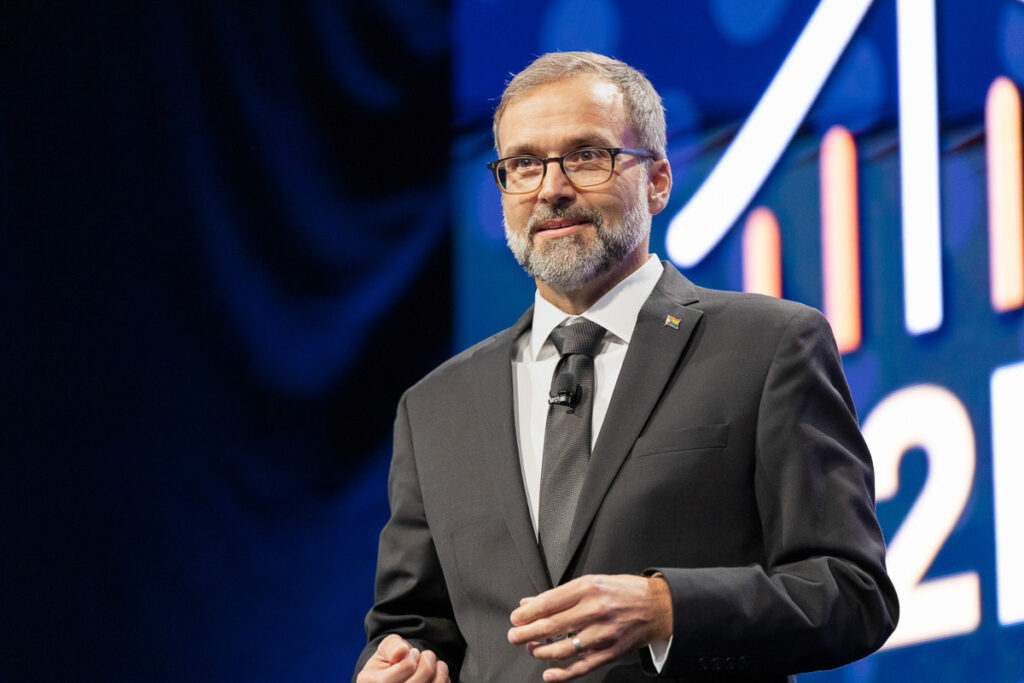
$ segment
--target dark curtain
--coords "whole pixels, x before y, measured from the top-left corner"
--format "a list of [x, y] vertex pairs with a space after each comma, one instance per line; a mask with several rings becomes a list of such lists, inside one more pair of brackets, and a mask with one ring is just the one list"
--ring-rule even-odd
[[391, 423], [399, 393], [447, 354], [451, 344], [449, 175], [449, 9], [444, 1], [290, 2], [5, 2], [0, 5], [0, 285], [4, 317], [0, 340], [0, 681], [322, 681], [348, 678], [362, 642], [362, 616], [370, 605], [375, 541], [386, 515], [385, 482]]

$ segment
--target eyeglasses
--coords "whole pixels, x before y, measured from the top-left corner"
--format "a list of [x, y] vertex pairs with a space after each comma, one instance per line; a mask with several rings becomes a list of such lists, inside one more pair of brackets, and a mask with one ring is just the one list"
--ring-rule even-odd
[[604, 147], [586, 147], [569, 152], [559, 157], [543, 158], [533, 155], [521, 155], [508, 157], [489, 162], [487, 166], [493, 173], [495, 180], [502, 192], [509, 194], [524, 194], [533, 192], [540, 188], [547, 171], [548, 163], [557, 160], [564, 175], [577, 188], [589, 187], [604, 183], [612, 177], [617, 156], [624, 153], [635, 156], [653, 158], [652, 154], [644, 150], [626, 148]]

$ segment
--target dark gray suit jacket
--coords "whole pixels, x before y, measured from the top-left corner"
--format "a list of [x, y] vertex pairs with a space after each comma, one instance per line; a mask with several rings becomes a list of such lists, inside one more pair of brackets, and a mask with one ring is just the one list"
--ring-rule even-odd
[[[790, 301], [697, 288], [666, 262], [664, 274], [641, 311], [587, 473], [570, 538], [573, 560], [557, 584], [585, 574], [661, 571], [669, 582], [674, 608], [674, 637], [662, 677], [675, 680], [785, 680], [787, 674], [842, 665], [878, 649], [895, 626], [899, 607], [884, 567], [884, 545], [874, 512], [872, 470], [829, 326], [818, 311]], [[509, 615], [520, 599], [551, 588], [528, 514], [514, 428], [511, 354], [515, 341], [531, 324], [532, 309], [511, 327], [449, 360], [405, 393], [398, 410], [389, 491], [392, 516], [380, 536], [375, 605], [367, 617], [368, 643], [357, 672], [385, 635], [394, 632], [444, 658], [461, 681], [539, 681], [545, 665], [508, 643]], [[645, 649], [586, 677], [586, 681], [643, 681], [650, 664]], [[682, 320], [677, 330], [665, 324], [667, 314]]]

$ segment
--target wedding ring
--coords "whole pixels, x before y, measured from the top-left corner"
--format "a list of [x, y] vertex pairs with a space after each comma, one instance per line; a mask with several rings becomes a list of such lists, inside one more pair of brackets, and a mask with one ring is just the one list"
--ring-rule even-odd
[[584, 649], [579, 638], [577, 637], [573, 637], [571, 642], [574, 648], [577, 655], [582, 654]]

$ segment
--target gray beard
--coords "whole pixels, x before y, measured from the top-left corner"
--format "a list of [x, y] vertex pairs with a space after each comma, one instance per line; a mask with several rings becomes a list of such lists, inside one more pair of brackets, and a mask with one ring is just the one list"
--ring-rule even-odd
[[[516, 260], [530, 276], [559, 291], [577, 291], [632, 253], [648, 234], [651, 218], [646, 202], [642, 197], [626, 210], [619, 226], [605, 226], [602, 215], [597, 210], [571, 206], [541, 208], [531, 216], [523, 233], [511, 229], [505, 219], [506, 241]], [[545, 240], [541, 249], [535, 249], [533, 237], [535, 227], [545, 221], [563, 219], [578, 220], [593, 223], [597, 237], [588, 243], [581, 234], [572, 234], [559, 238]]]

